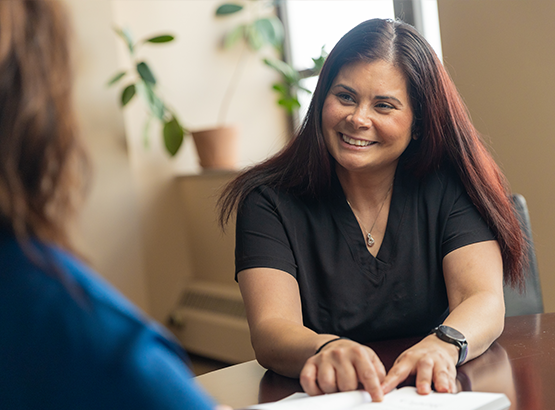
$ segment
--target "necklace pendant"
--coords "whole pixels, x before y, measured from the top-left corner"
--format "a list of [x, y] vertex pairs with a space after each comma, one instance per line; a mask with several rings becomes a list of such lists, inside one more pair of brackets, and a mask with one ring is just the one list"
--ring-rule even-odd
[[375, 241], [373, 237], [369, 231], [367, 234], [366, 240], [367, 244], [368, 247], [372, 247], [375, 243]]

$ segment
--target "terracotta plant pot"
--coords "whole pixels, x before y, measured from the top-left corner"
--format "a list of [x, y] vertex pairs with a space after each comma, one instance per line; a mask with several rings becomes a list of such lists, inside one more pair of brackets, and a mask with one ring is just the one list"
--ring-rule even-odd
[[236, 127], [231, 126], [192, 132], [193, 137], [199, 158], [200, 166], [204, 169], [233, 170], [237, 168], [237, 151], [238, 131]]

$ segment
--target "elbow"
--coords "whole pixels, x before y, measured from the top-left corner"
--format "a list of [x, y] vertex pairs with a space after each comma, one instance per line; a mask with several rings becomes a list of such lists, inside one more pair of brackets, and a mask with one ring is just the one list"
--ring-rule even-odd
[[257, 338], [253, 337], [251, 332], [251, 344], [253, 348], [257, 362], [263, 367], [269, 370], [275, 371], [275, 360], [272, 354], [272, 350], [269, 346], [270, 344], [263, 341], [258, 342]]
[[255, 353], [255, 357], [258, 363], [263, 367], [269, 370], [273, 370], [272, 361], [268, 354], [261, 349], [256, 347], [254, 343], [253, 344], [253, 348]]
[[504, 329], [505, 321], [505, 306], [503, 302], [502, 307], [500, 313], [498, 316], [496, 329], [497, 331], [495, 335], [494, 336], [494, 340], [495, 340], [500, 337]]
[[504, 329], [504, 318], [501, 320], [500, 320], [495, 328], [494, 327], [495, 331], [493, 334], [492, 341], [492, 343], [500, 337]]
[[496, 340], [502, 333], [504, 329], [505, 321], [505, 315], [506, 311], [505, 308], [505, 304], [503, 295], [501, 295], [500, 301], [498, 297], [498, 301], [497, 303], [498, 307], [496, 315], [495, 314], [496, 319], [495, 324], [497, 325], [493, 328], [495, 329], [494, 340]]
[[252, 340], [252, 345], [255, 353], [255, 357], [259, 364], [263, 367], [274, 372], [287, 377], [295, 378], [299, 377], [302, 364], [299, 369], [299, 363], [294, 361], [291, 356], [283, 356], [283, 352], [280, 356], [279, 349], [271, 343], [256, 343], [256, 341]]

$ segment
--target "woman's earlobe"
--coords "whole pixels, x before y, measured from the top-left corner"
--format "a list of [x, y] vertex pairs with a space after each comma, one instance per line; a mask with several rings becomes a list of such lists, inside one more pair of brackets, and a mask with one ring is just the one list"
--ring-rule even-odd
[[421, 131], [420, 127], [413, 124], [411, 128], [411, 134], [412, 132], [411, 138], [416, 141], [417, 140], [419, 140], [421, 136]]

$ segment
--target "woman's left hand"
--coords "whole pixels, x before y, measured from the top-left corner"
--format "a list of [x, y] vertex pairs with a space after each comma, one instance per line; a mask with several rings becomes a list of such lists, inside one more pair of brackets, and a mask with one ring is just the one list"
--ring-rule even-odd
[[[443, 269], [449, 302], [450, 313], [444, 324], [453, 327], [465, 335], [469, 346], [467, 362], [483, 353], [502, 332], [504, 323], [503, 278], [503, 266], [501, 253], [498, 243], [492, 240], [466, 245], [451, 252], [444, 257]], [[432, 383], [437, 392], [456, 392], [456, 367], [459, 351], [457, 346], [441, 340], [434, 333], [402, 353], [397, 359], [382, 383], [382, 389], [385, 395], [410, 375], [416, 375], [416, 387], [419, 394], [427, 394], [431, 392]]]
[[418, 394], [427, 394], [431, 392], [432, 382], [436, 391], [453, 393], [456, 392], [456, 364], [458, 360], [458, 347], [440, 340], [436, 335], [429, 335], [420, 342], [403, 352], [396, 360], [393, 366], [388, 373], [382, 384], [384, 394], [388, 393], [411, 374], [416, 374], [416, 386]]

